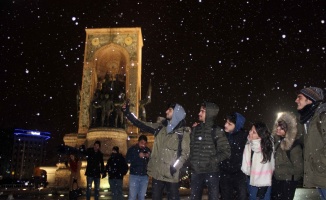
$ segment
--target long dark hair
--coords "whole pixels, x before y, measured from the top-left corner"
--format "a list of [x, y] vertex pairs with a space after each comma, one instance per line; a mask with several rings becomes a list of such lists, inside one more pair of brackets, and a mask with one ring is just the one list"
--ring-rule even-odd
[[262, 163], [265, 163], [271, 160], [272, 155], [273, 151], [273, 140], [270, 132], [266, 124], [262, 122], [255, 122], [253, 125], [255, 128], [258, 135], [261, 139], [261, 147], [263, 155], [263, 158]]

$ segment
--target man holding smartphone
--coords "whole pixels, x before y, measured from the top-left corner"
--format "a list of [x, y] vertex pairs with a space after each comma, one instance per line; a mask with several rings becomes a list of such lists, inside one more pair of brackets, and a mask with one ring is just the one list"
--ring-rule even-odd
[[138, 143], [129, 148], [127, 152], [126, 159], [128, 163], [130, 163], [129, 189], [129, 200], [136, 200], [138, 195], [138, 200], [142, 200], [145, 199], [148, 183], [147, 166], [149, 159], [150, 153], [150, 149], [146, 146], [147, 142], [147, 137], [144, 135], [140, 135], [138, 139]]

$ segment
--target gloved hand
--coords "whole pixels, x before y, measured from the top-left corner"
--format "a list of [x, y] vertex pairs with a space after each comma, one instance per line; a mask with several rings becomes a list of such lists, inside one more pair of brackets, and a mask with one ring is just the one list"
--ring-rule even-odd
[[106, 173], [102, 173], [102, 179], [103, 179], [108, 175]]
[[170, 166], [170, 173], [172, 177], [176, 172], [177, 171], [176, 168], [171, 165]]
[[264, 199], [265, 195], [267, 191], [268, 187], [258, 187], [257, 196], [256, 195], [257, 199]]

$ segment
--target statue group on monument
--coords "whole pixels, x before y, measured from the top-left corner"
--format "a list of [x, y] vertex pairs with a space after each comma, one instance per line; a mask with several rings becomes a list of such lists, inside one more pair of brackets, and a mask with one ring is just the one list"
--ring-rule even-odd
[[[96, 91], [94, 92], [92, 100], [89, 107], [90, 125], [91, 128], [100, 127], [106, 127], [125, 128], [125, 122], [123, 113], [121, 110], [122, 105], [126, 102], [125, 83], [123, 79], [117, 75], [113, 79], [113, 76], [107, 73], [103, 79], [98, 81], [98, 85]], [[146, 96], [144, 99], [140, 100], [139, 105], [139, 111], [141, 120], [146, 121], [146, 113], [145, 106], [151, 102], [151, 90], [152, 92], [151, 82], [150, 82]]]
[[96, 89], [89, 107], [90, 119], [90, 127], [110, 127], [123, 128], [125, 123], [124, 124], [123, 115], [121, 111], [121, 106], [125, 101], [125, 92], [124, 94], [125, 89], [124, 82], [120, 81], [117, 76], [114, 78], [107, 73], [103, 80], [99, 80], [97, 89]]

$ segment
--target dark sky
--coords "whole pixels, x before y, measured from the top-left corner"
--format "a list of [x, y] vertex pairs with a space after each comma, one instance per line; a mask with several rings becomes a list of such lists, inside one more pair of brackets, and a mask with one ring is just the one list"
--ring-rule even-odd
[[50, 147], [61, 142], [64, 134], [77, 132], [76, 99], [77, 88], [81, 85], [86, 33], [85, 28], [141, 27], [144, 43], [142, 58], [142, 90], [144, 96], [151, 78], [153, 87], [152, 103], [147, 106], [148, 120], [155, 120], [158, 115], [163, 116], [168, 102], [177, 102], [185, 107], [187, 114], [187, 121], [190, 126], [197, 118], [200, 103], [204, 100], [216, 102], [220, 107], [219, 124], [223, 125], [224, 116], [231, 111], [239, 111], [250, 121], [263, 120], [269, 123], [273, 122], [278, 111], [295, 111], [295, 91], [307, 86], [326, 87], [326, 4], [325, 0], [244, 1], [226, 0], [222, 1], [212, 0], [168, 0], [164, 1], [110, 0], [101, 1], [97, 0], [1, 0], [0, 5], [0, 78], [1, 82], [0, 87], [1, 96], [0, 103], [0, 128], [22, 128], [51, 132], [52, 136]]

